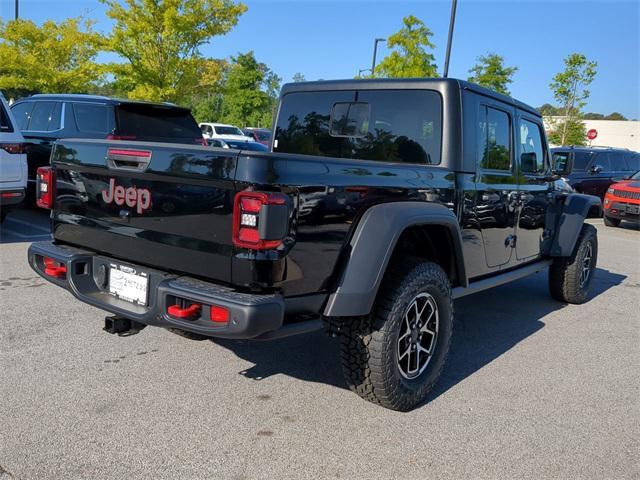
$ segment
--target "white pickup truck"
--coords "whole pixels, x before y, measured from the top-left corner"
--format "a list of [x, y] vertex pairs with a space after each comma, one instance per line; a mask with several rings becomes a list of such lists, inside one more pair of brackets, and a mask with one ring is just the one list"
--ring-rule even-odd
[[6, 101], [4, 97], [0, 92], [0, 220], [4, 221], [9, 209], [19, 204], [24, 200], [27, 183], [27, 160], [24, 139], [18, 128]]

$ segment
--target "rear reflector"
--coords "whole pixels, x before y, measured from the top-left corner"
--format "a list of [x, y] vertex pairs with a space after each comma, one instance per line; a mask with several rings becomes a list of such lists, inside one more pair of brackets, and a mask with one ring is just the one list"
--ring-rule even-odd
[[54, 172], [50, 166], [38, 167], [36, 175], [36, 203], [38, 207], [49, 209], [53, 208], [54, 190]]
[[228, 323], [229, 319], [229, 310], [223, 307], [212, 305], [210, 309], [210, 320], [215, 323]]
[[21, 154], [25, 153], [25, 144], [23, 143], [0, 143], [0, 148], [10, 154]]
[[2, 192], [0, 195], [0, 197], [5, 198], [11, 198], [20, 197], [22, 194], [22, 192]]
[[117, 149], [109, 148], [108, 151], [108, 157], [120, 156], [129, 157], [134, 157], [151, 158], [151, 151], [145, 150], [123, 149]]
[[184, 308], [176, 304], [168, 307], [167, 312], [170, 315], [177, 318], [186, 318], [186, 319], [195, 317], [199, 315], [201, 310], [201, 305], [197, 304], [192, 304], [188, 307]]
[[56, 278], [65, 278], [67, 271], [66, 265], [53, 259], [48, 257], [44, 257], [44, 264], [45, 266], [44, 273], [48, 276]]
[[111, 134], [106, 137], [107, 140], [135, 140], [137, 136], [129, 135], [115, 135]]

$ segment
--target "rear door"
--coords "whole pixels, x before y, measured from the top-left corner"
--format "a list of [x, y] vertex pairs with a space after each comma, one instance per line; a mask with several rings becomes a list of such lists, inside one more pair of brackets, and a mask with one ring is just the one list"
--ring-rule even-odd
[[56, 196], [53, 219], [54, 237], [58, 240], [93, 250], [122, 261], [229, 282], [232, 255], [232, 209], [234, 194], [234, 180], [238, 151], [175, 144], [94, 140], [68, 140], [57, 144], [53, 156], [56, 173]]

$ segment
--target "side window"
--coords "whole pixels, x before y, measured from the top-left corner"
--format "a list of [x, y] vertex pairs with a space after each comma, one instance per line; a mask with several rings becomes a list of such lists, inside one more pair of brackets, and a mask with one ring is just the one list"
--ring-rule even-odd
[[564, 171], [568, 162], [570, 153], [568, 152], [554, 152], [552, 156], [552, 161], [554, 171]]
[[534, 174], [539, 174], [545, 172], [545, 156], [543, 140], [540, 125], [525, 119], [520, 119], [517, 134], [519, 146], [520, 164], [520, 168], [523, 173]]
[[110, 107], [105, 105], [74, 103], [73, 106], [74, 116], [78, 131], [84, 133], [106, 135], [110, 132], [109, 121]]
[[510, 116], [505, 112], [487, 107], [482, 107], [479, 128], [479, 136], [477, 156], [480, 167], [484, 169], [510, 171], [511, 167]]
[[19, 102], [21, 103], [14, 104], [11, 108], [12, 112], [17, 124], [17, 128], [21, 130], [26, 130], [29, 124], [30, 117], [34, 106], [34, 102]]
[[621, 172], [628, 171], [629, 169], [625, 160], [623, 152], [611, 152], [610, 155], [611, 165], [612, 171]]
[[581, 152], [575, 151], [574, 156], [573, 171], [582, 171], [586, 170], [594, 154], [587, 152]]
[[631, 152], [626, 154], [626, 160], [630, 171], [632, 172], [636, 172], [640, 170], [640, 154]]
[[62, 125], [61, 124], [61, 120], [62, 102], [56, 102], [51, 114], [49, 123], [48, 127], [48, 131], [55, 131], [61, 129]]
[[1, 102], [0, 104], [0, 131], [2, 132], [6, 132], [10, 133], [14, 131], [12, 126], [8, 115], [3, 104]]
[[[35, 104], [31, 114], [27, 131], [42, 132], [50, 131], [50, 126], [56, 107], [59, 103], [58, 102], [38, 101]], [[59, 129], [59, 118], [60, 114], [58, 109], [58, 119], [57, 121]]]

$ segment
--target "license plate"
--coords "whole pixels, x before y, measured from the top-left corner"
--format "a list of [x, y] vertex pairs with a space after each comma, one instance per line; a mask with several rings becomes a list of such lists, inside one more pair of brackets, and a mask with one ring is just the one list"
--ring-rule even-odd
[[109, 292], [118, 298], [139, 305], [147, 306], [148, 277], [146, 273], [142, 272], [138, 272], [133, 268], [121, 265], [110, 264], [109, 287]]
[[626, 208], [626, 213], [628, 213], [638, 215], [640, 212], [640, 206], [636, 205], [627, 205]]

